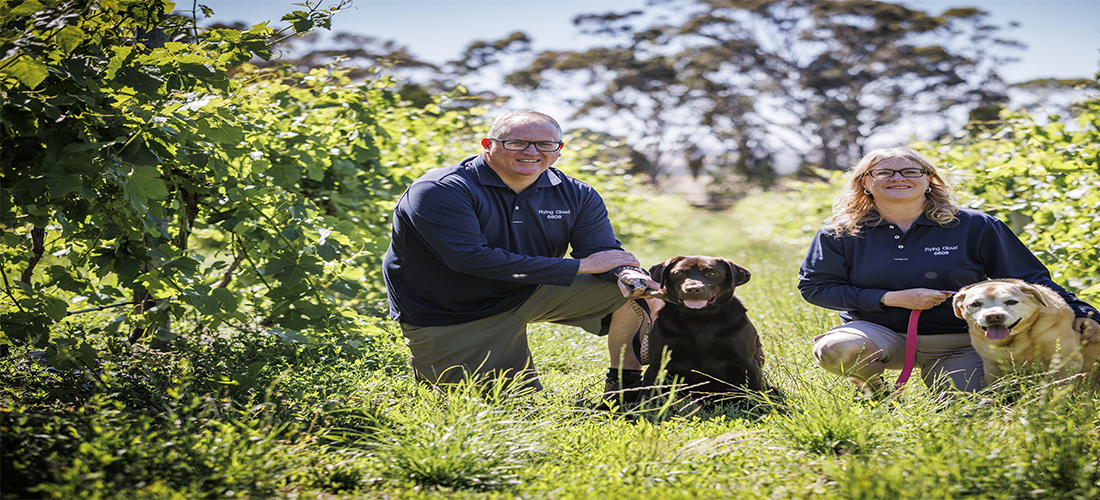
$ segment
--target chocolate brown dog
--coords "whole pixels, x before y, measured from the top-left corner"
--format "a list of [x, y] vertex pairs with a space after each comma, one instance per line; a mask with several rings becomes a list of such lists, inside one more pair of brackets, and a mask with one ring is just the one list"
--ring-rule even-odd
[[715, 393], [761, 391], [767, 388], [763, 379], [764, 354], [758, 333], [746, 314], [747, 310], [734, 294], [735, 288], [748, 282], [751, 276], [748, 270], [725, 258], [704, 256], [677, 256], [650, 268], [651, 278], [660, 283], [665, 303], [658, 313], [648, 339], [648, 355], [650, 363], [643, 380], [648, 387], [655, 384], [663, 350], [669, 351], [670, 360], [666, 366], [667, 374], [680, 378], [692, 393]]

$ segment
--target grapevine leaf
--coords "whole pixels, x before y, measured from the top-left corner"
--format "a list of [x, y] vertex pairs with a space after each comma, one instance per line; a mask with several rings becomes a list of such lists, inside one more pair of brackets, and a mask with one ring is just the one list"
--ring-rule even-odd
[[132, 207], [140, 213], [145, 213], [147, 209], [147, 201], [161, 199], [168, 195], [167, 187], [160, 177], [160, 172], [156, 167], [149, 165], [135, 165], [125, 185], [126, 198], [130, 201]]
[[217, 300], [221, 311], [228, 312], [236, 311], [238, 306], [238, 296], [233, 293], [229, 290], [225, 288], [215, 288], [211, 294], [213, 298]]
[[77, 26], [66, 26], [57, 32], [56, 39], [62, 51], [68, 54], [72, 54], [78, 48], [85, 38], [84, 32]]
[[45, 272], [49, 278], [51, 285], [55, 286], [62, 290], [74, 293], [81, 293], [88, 284], [84, 279], [78, 280], [74, 275], [73, 271], [69, 268], [64, 266], [55, 265], [47, 268]]
[[32, 16], [45, 9], [43, 5], [36, 0], [26, 0], [15, 7], [11, 9], [11, 14], [15, 16]]
[[283, 16], [280, 20], [290, 22], [292, 27], [296, 33], [303, 33], [311, 30], [314, 26], [313, 22], [309, 17], [308, 13], [303, 11], [294, 11]]
[[98, 353], [95, 348], [86, 342], [82, 342], [76, 339], [67, 337], [55, 340], [45, 351], [44, 356], [55, 369], [66, 371], [94, 366]]
[[339, 246], [329, 243], [325, 243], [316, 246], [318, 256], [327, 261], [332, 261], [338, 258], [340, 254], [340, 250]]
[[295, 227], [291, 226], [283, 229], [283, 230], [280, 234], [285, 238], [290, 241], [296, 240], [302, 236], [302, 231]]
[[311, 275], [320, 274], [323, 270], [321, 265], [319, 259], [308, 255], [293, 255], [289, 257], [284, 256], [271, 260], [265, 270], [266, 273], [271, 275], [278, 279], [285, 285], [289, 287], [293, 287]]
[[48, 76], [48, 69], [46, 65], [35, 59], [25, 55], [16, 55], [14, 62], [8, 64], [8, 59], [0, 63], [0, 67], [4, 67], [3, 72], [11, 75], [31, 90], [35, 90]]
[[121, 69], [133, 50], [133, 47], [125, 46], [119, 47], [117, 46], [110, 49], [115, 54], [110, 60], [103, 75], [104, 79], [109, 81], [115, 79], [117, 72]]
[[237, 308], [237, 298], [233, 293], [224, 288], [218, 288], [210, 289], [210, 287], [203, 285], [197, 285], [191, 289], [184, 291], [185, 295], [190, 303], [202, 314], [212, 316], [235, 311]]
[[41, 309], [52, 321], [59, 321], [67, 315], [67, 304], [65, 301], [53, 296], [45, 296], [41, 303]]
[[339, 278], [328, 286], [328, 289], [336, 293], [352, 299], [356, 297], [359, 291], [363, 289], [362, 285], [354, 281], [348, 280], [344, 278]]
[[161, 89], [165, 82], [164, 78], [159, 76], [159, 68], [152, 66], [145, 66], [141, 67], [122, 67], [118, 72], [114, 80], [118, 84], [122, 86], [131, 88], [139, 94], [147, 96], [159, 95]]
[[49, 333], [49, 326], [52, 322], [46, 315], [25, 311], [0, 315], [0, 328], [6, 336], [18, 344], [26, 344], [30, 342], [41, 344], [40, 340], [44, 337], [48, 339]]

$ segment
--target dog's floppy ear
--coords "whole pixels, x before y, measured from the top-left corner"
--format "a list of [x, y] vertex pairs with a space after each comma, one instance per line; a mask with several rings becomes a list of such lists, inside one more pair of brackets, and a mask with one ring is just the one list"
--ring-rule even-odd
[[965, 291], [971, 286], [967, 286], [957, 291], [953, 299], [953, 309], [956, 317], [962, 319], [967, 319], [965, 315], [968, 300]]
[[652, 266], [649, 270], [650, 277], [661, 285], [662, 289], [664, 287], [667, 280], [668, 271], [678, 262], [684, 258], [683, 256], [676, 256], [668, 259], [662, 263]]
[[1035, 285], [1021, 281], [1019, 284], [1020, 291], [1033, 298], [1043, 307], [1048, 307], [1049, 305], [1044, 293]]
[[975, 283], [959, 288], [953, 298], [953, 307], [955, 316], [961, 319], [967, 319], [965, 315], [967, 308], [967, 304], [969, 301], [967, 298], [967, 291], [981, 283], [980, 281], [979, 283]]
[[663, 276], [665, 267], [663, 263], [652, 265], [648, 270], [651, 279], [657, 282], [663, 287], [664, 281]]
[[748, 282], [751, 278], [751, 274], [749, 270], [741, 266], [726, 258], [719, 258], [723, 262], [729, 267], [730, 275], [730, 284], [731, 288], [735, 288]]

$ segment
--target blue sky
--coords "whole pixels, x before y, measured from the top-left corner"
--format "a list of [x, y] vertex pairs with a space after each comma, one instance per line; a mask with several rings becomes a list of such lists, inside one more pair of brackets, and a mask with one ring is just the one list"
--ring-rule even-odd
[[[437, 64], [456, 58], [471, 41], [499, 39], [515, 31], [524, 31], [533, 38], [535, 50], [581, 48], [599, 41], [579, 35], [571, 20], [578, 14], [631, 10], [644, 7], [646, 0], [355, 0], [352, 7], [334, 18], [332, 32], [347, 32], [394, 40], [410, 49], [413, 55]], [[1092, 77], [1100, 68], [1100, 0], [903, 0], [905, 5], [939, 14], [947, 8], [969, 6], [977, 7], [990, 13], [990, 21], [1003, 26], [1013, 21], [1020, 23], [1020, 27], [1001, 32], [1004, 36], [1024, 42], [1029, 46], [1021, 55], [1021, 61], [1002, 67], [1000, 73], [1009, 82], [1049, 77], [1067, 78]], [[303, 0], [198, 0], [216, 12], [212, 20], [226, 22], [241, 21], [251, 25], [267, 20], [276, 23], [284, 13], [303, 8], [295, 5]], [[178, 0], [178, 8], [191, 8], [191, 2]], [[323, 5], [332, 5], [334, 0], [326, 0]]]

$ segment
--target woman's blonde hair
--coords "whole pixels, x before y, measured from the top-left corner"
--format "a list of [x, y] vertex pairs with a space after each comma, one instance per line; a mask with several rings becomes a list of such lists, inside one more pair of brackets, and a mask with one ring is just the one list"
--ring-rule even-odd
[[828, 227], [838, 236], [850, 235], [855, 236], [860, 234], [865, 227], [873, 226], [881, 221], [881, 216], [874, 208], [872, 196], [864, 189], [862, 182], [864, 175], [874, 166], [887, 159], [894, 158], [906, 159], [919, 165], [927, 171], [929, 178], [929, 187], [924, 206], [924, 215], [943, 226], [956, 220], [956, 215], [959, 210], [954, 201], [951, 188], [939, 175], [935, 166], [926, 158], [914, 150], [905, 147], [877, 148], [869, 152], [849, 170], [850, 174], [840, 192], [833, 202], [833, 216]]

